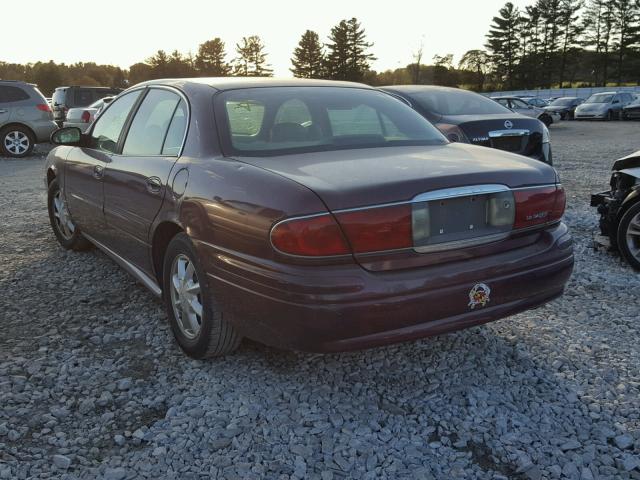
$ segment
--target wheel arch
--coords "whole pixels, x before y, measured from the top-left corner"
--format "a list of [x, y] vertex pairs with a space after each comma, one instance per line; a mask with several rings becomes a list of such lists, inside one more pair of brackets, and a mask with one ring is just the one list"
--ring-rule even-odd
[[157, 225], [153, 233], [151, 245], [152, 245], [152, 259], [154, 271], [158, 285], [162, 285], [164, 255], [171, 240], [178, 234], [184, 232], [184, 229], [178, 224], [172, 221], [163, 221]]
[[12, 127], [21, 127], [25, 129], [29, 132], [32, 137], [33, 143], [35, 144], [37, 140], [36, 135], [32, 128], [30, 127], [26, 124], [19, 122], [10, 122], [0, 127], [0, 131], [3, 131]]

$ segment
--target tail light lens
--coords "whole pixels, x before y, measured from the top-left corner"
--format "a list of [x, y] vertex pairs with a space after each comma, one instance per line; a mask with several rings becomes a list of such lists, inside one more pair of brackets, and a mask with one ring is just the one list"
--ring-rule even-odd
[[338, 225], [331, 214], [286, 220], [275, 225], [271, 232], [271, 242], [276, 249], [286, 254], [302, 256], [329, 256], [347, 254], [352, 253]]
[[520, 229], [543, 224], [560, 219], [564, 213], [566, 198], [562, 185], [555, 186], [518, 190], [514, 192], [516, 207], [516, 212], [514, 224], [514, 229]]
[[437, 123], [436, 126], [440, 131], [442, 133], [446, 136], [448, 140], [452, 142], [456, 142], [469, 143], [469, 142], [466, 136], [459, 126], [450, 124], [442, 123]]
[[89, 111], [83, 111], [82, 115], [81, 116], [81, 121], [84, 123], [89, 123], [90, 119], [90, 115], [91, 116]]
[[[563, 186], [553, 186], [496, 192], [476, 197], [484, 199], [476, 209], [484, 205], [480, 213], [476, 212], [476, 221], [463, 232], [459, 228], [459, 222], [451, 219], [451, 215], [456, 215], [456, 208], [473, 208], [472, 203], [467, 207], [453, 198], [431, 206], [429, 202], [410, 203], [342, 212], [285, 220], [275, 225], [271, 231], [271, 243], [279, 251], [291, 255], [312, 257], [367, 253], [412, 248], [418, 249], [449, 242], [495, 237], [495, 234], [508, 235], [510, 231], [544, 225], [561, 219], [564, 213], [566, 199]], [[461, 214], [464, 218], [468, 217], [466, 210]]]
[[412, 247], [413, 243], [412, 232], [412, 208], [410, 204], [368, 209], [339, 213], [336, 216], [350, 243], [354, 253], [362, 253], [407, 248]]
[[51, 112], [51, 109], [49, 105], [47, 104], [37, 104], [36, 107], [39, 110], [45, 112]]

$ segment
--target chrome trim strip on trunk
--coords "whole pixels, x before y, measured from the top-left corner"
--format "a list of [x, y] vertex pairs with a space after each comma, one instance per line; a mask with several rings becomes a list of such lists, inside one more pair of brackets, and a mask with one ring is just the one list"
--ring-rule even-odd
[[82, 235], [111, 258], [147, 288], [155, 297], [162, 298], [162, 291], [157, 282], [137, 267], [100, 242], [88, 235], [83, 233]]
[[512, 129], [510, 130], [501, 130], [489, 131], [487, 135], [491, 138], [510, 137], [519, 136], [525, 136], [530, 135], [530, 130], [526, 129]]

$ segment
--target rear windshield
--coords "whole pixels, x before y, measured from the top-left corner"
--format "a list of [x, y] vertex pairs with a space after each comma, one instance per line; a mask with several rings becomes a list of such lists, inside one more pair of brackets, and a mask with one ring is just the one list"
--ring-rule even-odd
[[424, 109], [428, 112], [439, 115], [470, 115], [499, 114], [512, 113], [511, 111], [496, 102], [481, 95], [471, 92], [463, 90], [432, 90], [412, 93], [409, 95]]
[[560, 98], [555, 100], [550, 104], [553, 106], [569, 106], [573, 104], [576, 100], [577, 99], [571, 98]]
[[220, 93], [215, 98], [216, 117], [222, 120], [222, 141], [225, 152], [240, 155], [257, 156], [359, 148], [412, 145], [438, 145], [448, 143], [441, 133], [419, 114], [402, 102], [382, 92], [367, 89], [330, 87], [269, 87], [233, 90]]
[[595, 94], [591, 96], [590, 96], [588, 100], [584, 103], [610, 103], [614, 95], [610, 94]]

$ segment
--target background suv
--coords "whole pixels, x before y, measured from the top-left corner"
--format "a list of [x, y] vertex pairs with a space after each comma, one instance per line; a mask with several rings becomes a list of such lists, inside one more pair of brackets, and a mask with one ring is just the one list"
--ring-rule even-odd
[[34, 85], [19, 81], [0, 80], [0, 155], [14, 157], [23, 157], [30, 154], [35, 144], [39, 142], [48, 142], [51, 134], [57, 127], [53, 119], [51, 108], [42, 94]]
[[68, 109], [88, 106], [98, 100], [108, 96], [115, 96], [123, 90], [118, 88], [98, 87], [66, 86], [55, 88], [52, 98], [52, 106], [54, 119], [60, 127], [66, 119]]

